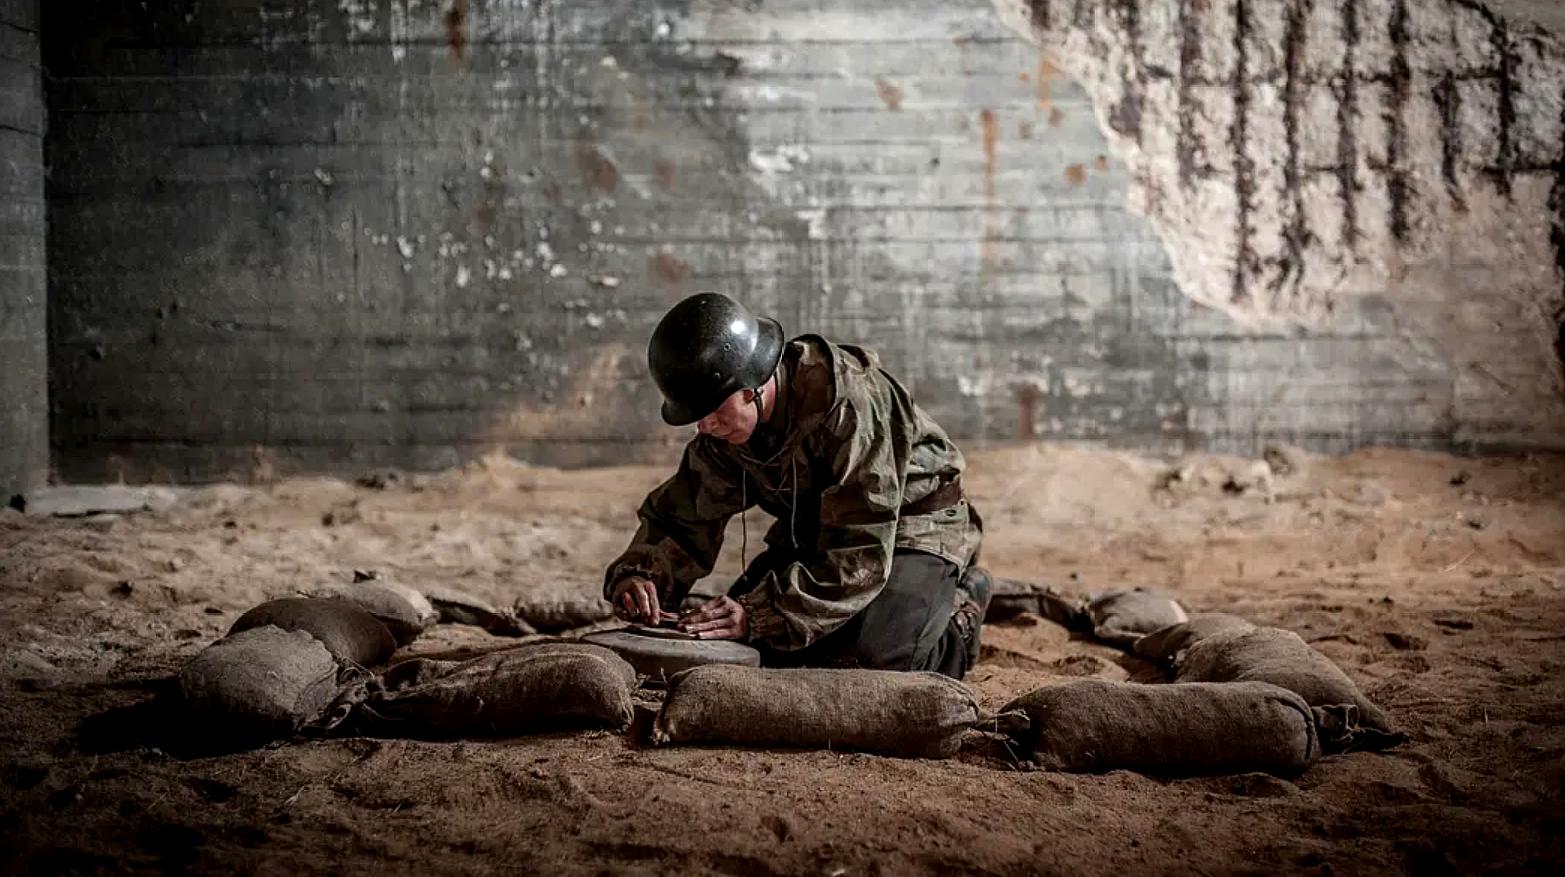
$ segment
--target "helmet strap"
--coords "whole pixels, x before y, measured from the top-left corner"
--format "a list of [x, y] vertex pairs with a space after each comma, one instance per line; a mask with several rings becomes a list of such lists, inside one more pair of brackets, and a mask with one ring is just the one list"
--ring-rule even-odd
[[[761, 423], [769, 413], [763, 402], [765, 387], [769, 384], [773, 384], [777, 393], [781, 392], [780, 382], [778, 378], [778, 371], [774, 371], [772, 375], [758, 387], [754, 388], [752, 400], [757, 412], [757, 423]], [[775, 397], [770, 410], [775, 410], [776, 402]]]

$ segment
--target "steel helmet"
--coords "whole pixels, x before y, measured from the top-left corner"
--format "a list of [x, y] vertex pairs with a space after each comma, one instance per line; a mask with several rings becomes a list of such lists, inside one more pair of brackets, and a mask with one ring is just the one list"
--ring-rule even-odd
[[652, 375], [664, 398], [661, 413], [665, 423], [676, 426], [692, 424], [714, 411], [735, 391], [759, 388], [772, 376], [781, 358], [784, 340], [781, 326], [774, 319], [758, 317], [736, 301], [718, 293], [700, 293], [681, 300], [659, 321], [648, 345], [648, 361]]

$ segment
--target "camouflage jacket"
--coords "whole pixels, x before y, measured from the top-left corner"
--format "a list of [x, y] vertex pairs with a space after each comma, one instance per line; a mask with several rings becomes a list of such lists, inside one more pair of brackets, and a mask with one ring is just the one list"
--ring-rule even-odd
[[800, 649], [838, 627], [869, 604], [886, 584], [894, 549], [926, 550], [964, 569], [977, 552], [981, 537], [979, 522], [965, 501], [923, 514], [899, 513], [963, 471], [962, 453], [896, 380], [879, 368], [876, 354], [858, 347], [833, 344], [815, 335], [789, 341], [780, 367], [784, 378], [776, 410], [743, 447], [700, 434], [687, 445], [678, 472], [650, 493], [639, 508], [640, 527], [628, 548], [606, 570], [605, 598], [622, 577], [640, 574], [656, 584], [663, 606], [676, 606], [716, 562], [727, 521], [735, 514], [757, 505], [776, 519], [765, 541], [796, 560], [765, 578], [744, 598], [751, 638], [776, 648]]

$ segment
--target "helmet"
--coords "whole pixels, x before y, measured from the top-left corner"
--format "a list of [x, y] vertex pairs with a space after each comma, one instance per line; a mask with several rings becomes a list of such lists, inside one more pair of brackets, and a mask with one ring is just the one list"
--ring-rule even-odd
[[735, 391], [760, 388], [773, 374], [781, 357], [784, 339], [781, 326], [773, 319], [758, 317], [736, 301], [718, 293], [701, 293], [681, 300], [659, 321], [648, 345], [648, 363], [654, 379], [665, 399], [660, 412], [666, 423], [677, 426], [692, 424], [714, 411]]

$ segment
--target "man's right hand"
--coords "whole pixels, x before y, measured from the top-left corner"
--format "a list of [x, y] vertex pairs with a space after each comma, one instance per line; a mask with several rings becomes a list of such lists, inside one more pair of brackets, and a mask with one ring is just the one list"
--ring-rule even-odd
[[650, 580], [637, 576], [629, 576], [620, 580], [615, 586], [612, 599], [615, 614], [622, 619], [653, 625], [658, 624], [661, 620], [678, 618], [673, 614], [662, 611], [659, 602], [656, 587]]

